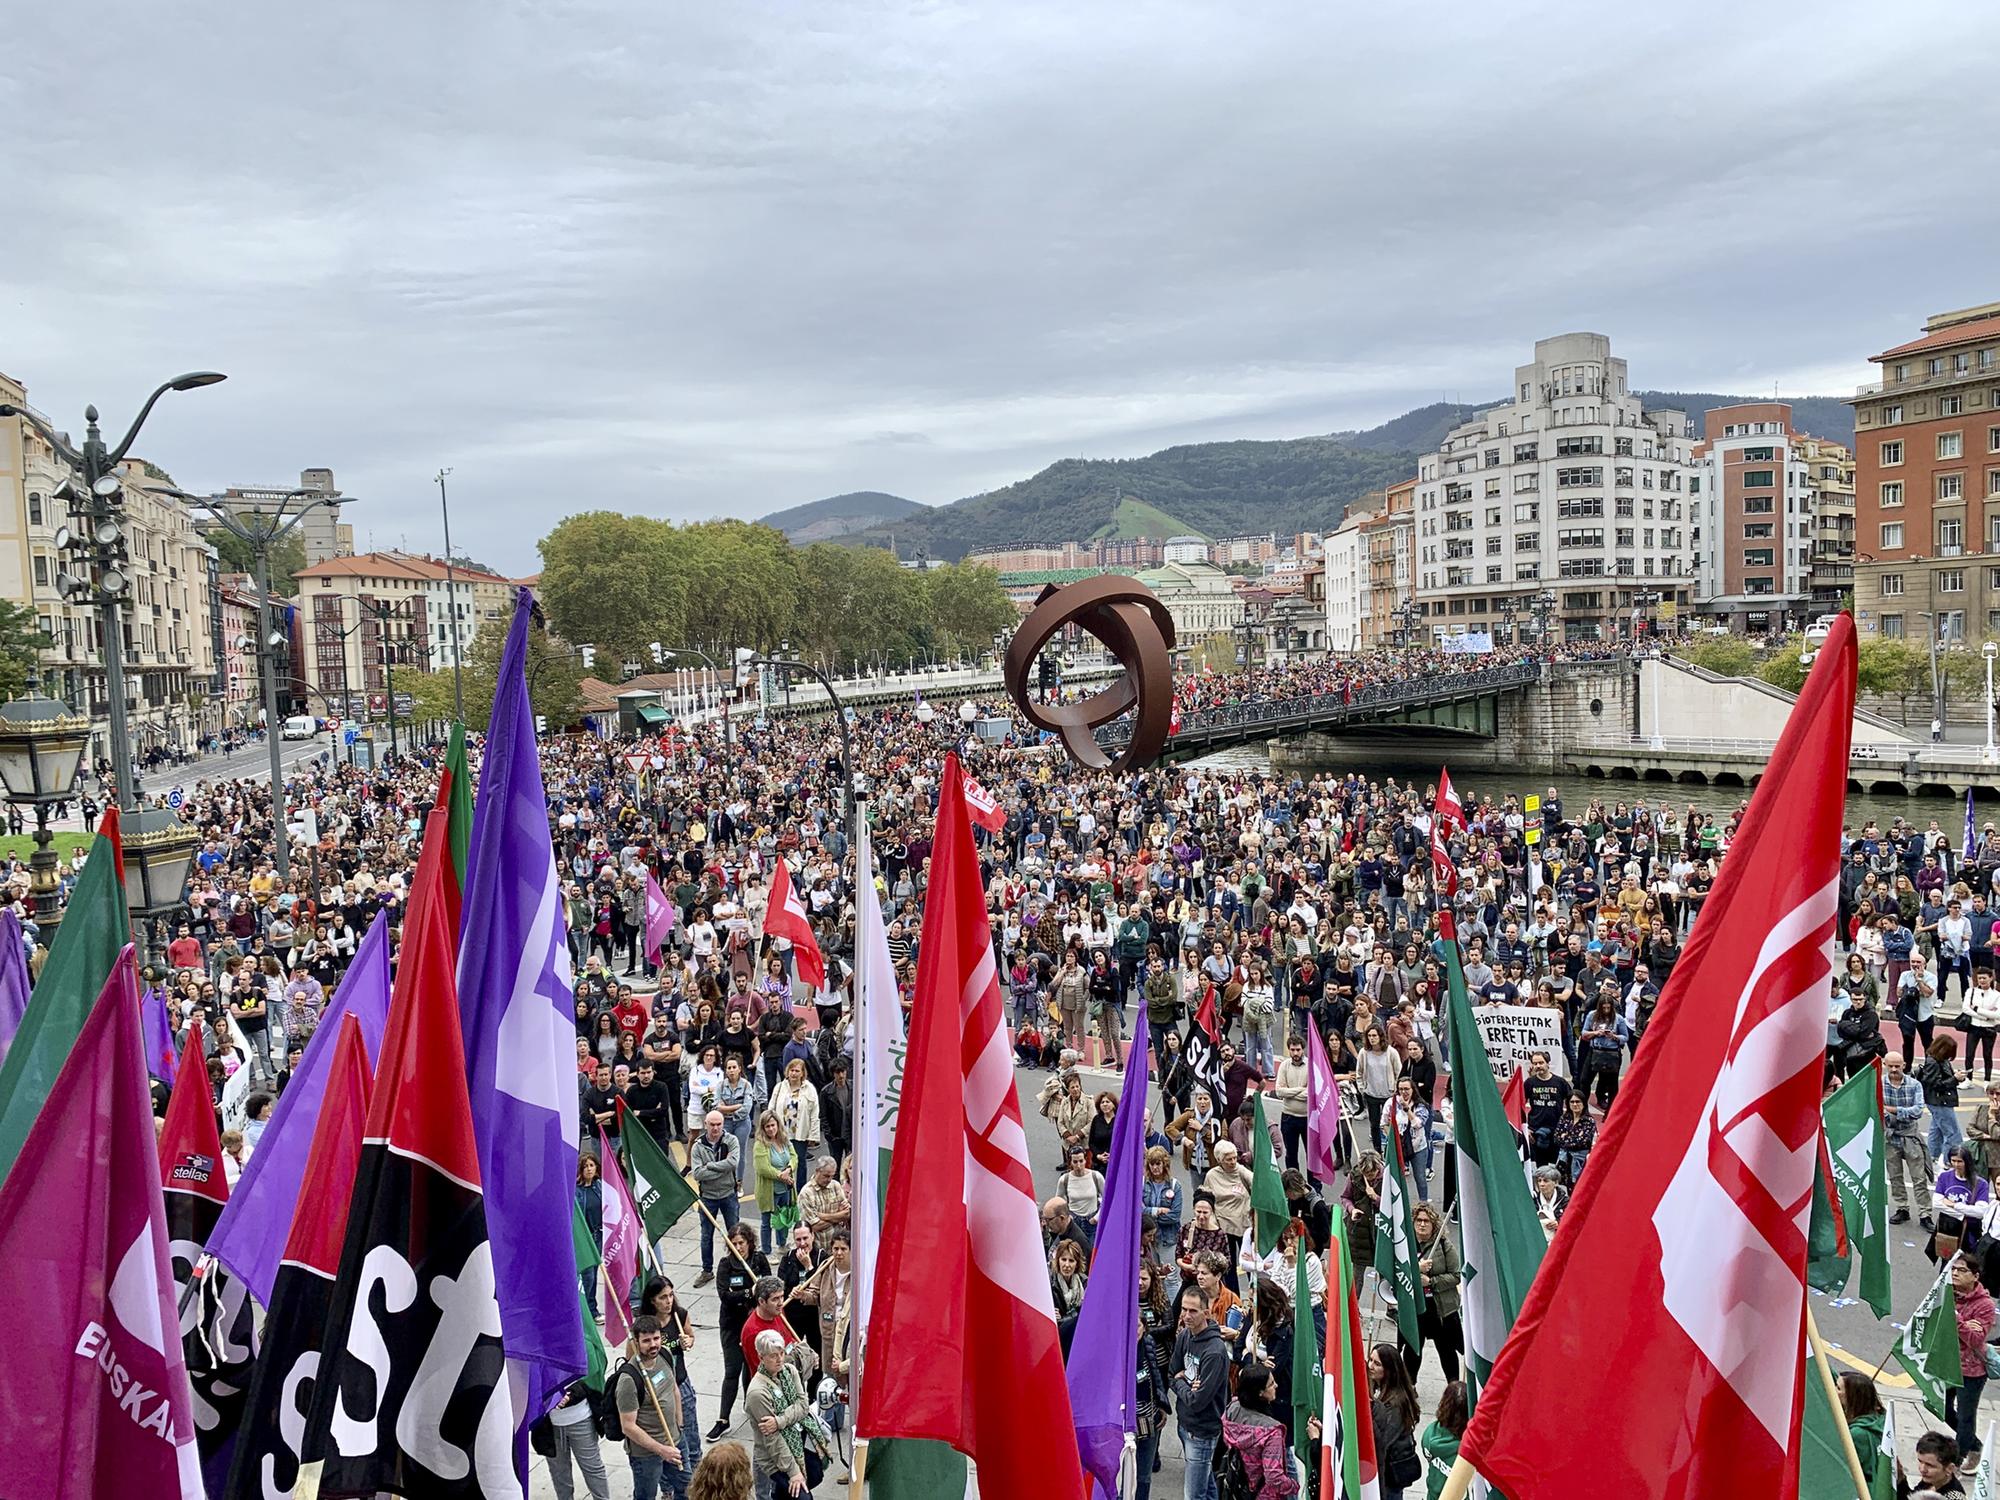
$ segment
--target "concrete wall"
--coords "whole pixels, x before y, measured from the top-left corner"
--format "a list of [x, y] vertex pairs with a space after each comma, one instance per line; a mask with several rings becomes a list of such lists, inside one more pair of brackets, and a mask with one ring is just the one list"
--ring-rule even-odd
[[[1652, 735], [1656, 717], [1661, 735], [1669, 740], [1686, 738], [1774, 740], [1781, 734], [1796, 696], [1756, 679], [1724, 677], [1673, 659], [1646, 659], [1639, 664], [1638, 734]], [[1870, 712], [1856, 711], [1852, 738], [1856, 744], [1906, 744], [1911, 739], [1901, 726]]]

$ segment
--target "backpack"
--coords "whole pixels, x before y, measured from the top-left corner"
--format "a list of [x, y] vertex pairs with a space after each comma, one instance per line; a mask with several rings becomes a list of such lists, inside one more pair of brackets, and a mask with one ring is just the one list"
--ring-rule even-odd
[[1212, 1483], [1219, 1500], [1254, 1500], [1249, 1473], [1240, 1450], [1229, 1444], [1226, 1438], [1218, 1435], [1211, 1464]]
[[[618, 1382], [630, 1372], [636, 1381], [641, 1378], [634, 1362], [628, 1358], [622, 1358], [614, 1368], [602, 1392], [591, 1393], [592, 1423], [600, 1439], [615, 1442], [625, 1442], [625, 1436], [617, 1400]], [[639, 1397], [644, 1398], [644, 1389], [641, 1385]]]

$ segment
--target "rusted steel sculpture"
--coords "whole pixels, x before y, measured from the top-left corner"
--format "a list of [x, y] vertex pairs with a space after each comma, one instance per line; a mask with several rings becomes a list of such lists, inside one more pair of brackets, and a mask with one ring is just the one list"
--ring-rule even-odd
[[[1008, 645], [1004, 661], [1004, 681], [1015, 704], [1031, 724], [1058, 735], [1072, 759], [1089, 768], [1122, 771], [1147, 766], [1160, 754], [1169, 736], [1172, 705], [1171, 653], [1176, 633], [1164, 604], [1145, 586], [1131, 577], [1109, 574], [1045, 590]], [[1123, 675], [1106, 688], [1078, 703], [1044, 704], [1033, 702], [1030, 672], [1040, 652], [1057, 633], [1073, 623], [1099, 640], [1124, 669]], [[1128, 711], [1134, 712], [1132, 734], [1115, 757], [1099, 744], [1092, 731]]]

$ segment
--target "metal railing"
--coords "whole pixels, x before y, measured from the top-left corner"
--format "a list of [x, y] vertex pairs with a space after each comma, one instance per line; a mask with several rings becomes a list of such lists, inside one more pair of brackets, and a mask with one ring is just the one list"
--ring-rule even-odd
[[[1230, 707], [1186, 712], [1169, 743], [1228, 737], [1370, 718], [1399, 708], [1420, 706], [1527, 685], [1540, 679], [1543, 664], [1534, 660], [1461, 673], [1435, 675], [1413, 681], [1359, 688], [1340, 698], [1328, 693], [1250, 700]], [[1131, 735], [1130, 721], [1122, 719], [1101, 727], [1095, 737], [1107, 747], [1123, 744]]]
[[[1577, 752], [1610, 751], [1639, 755], [1652, 754], [1740, 756], [1768, 759], [1777, 747], [1774, 739], [1703, 737], [1663, 737], [1657, 740], [1645, 735], [1615, 737], [1603, 736], [1578, 744]], [[1969, 767], [1989, 765], [1982, 745], [1933, 745], [1884, 741], [1853, 743], [1850, 749], [1850, 762], [1868, 765], [1925, 765], [1943, 767]]]

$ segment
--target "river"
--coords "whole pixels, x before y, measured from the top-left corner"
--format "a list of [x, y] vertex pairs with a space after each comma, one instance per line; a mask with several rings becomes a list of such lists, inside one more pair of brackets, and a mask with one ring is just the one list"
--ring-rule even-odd
[[[1728, 814], [1748, 802], [1750, 788], [1602, 780], [1570, 775], [1507, 774], [1469, 766], [1453, 773], [1454, 787], [1468, 807], [1479, 797], [1489, 795], [1498, 803], [1507, 793], [1545, 795], [1553, 786], [1571, 815], [1580, 814], [1593, 799], [1633, 802], [1642, 798], [1654, 807], [1666, 800], [1678, 813], [1690, 805], [1703, 812]], [[1962, 827], [1962, 805], [1941, 798], [1849, 793], [1846, 818], [1857, 826], [1872, 818], [1885, 827], [1898, 815], [1924, 825], [1933, 817], [1956, 837]], [[1202, 767], [1269, 769], [1269, 760], [1264, 743], [1234, 746], [1191, 763]], [[1362, 768], [1372, 777], [1432, 784], [1440, 767], [1436, 764], [1385, 759]], [[1990, 817], [2000, 822], [2000, 806], [1989, 802], [1979, 809], [1982, 824]]]

